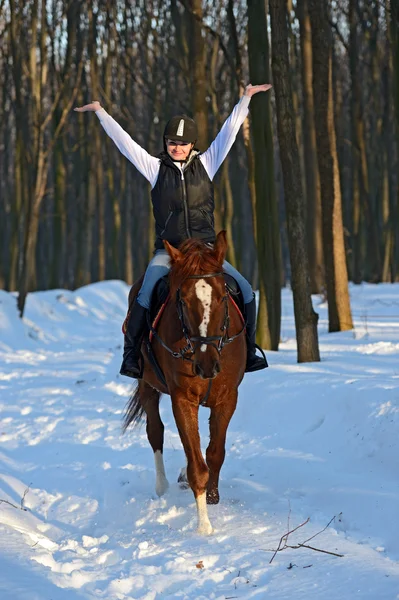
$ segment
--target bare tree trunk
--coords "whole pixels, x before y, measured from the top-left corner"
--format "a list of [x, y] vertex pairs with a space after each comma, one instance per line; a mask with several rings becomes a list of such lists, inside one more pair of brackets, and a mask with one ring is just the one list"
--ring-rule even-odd
[[316, 136], [314, 120], [314, 106], [312, 82], [312, 52], [310, 23], [307, 0], [298, 0], [297, 5], [300, 28], [301, 62], [303, 95], [304, 143], [305, 176], [306, 184], [306, 215], [307, 247], [311, 286], [312, 293], [321, 293], [324, 286], [324, 270], [322, 228], [322, 214], [320, 190], [320, 184], [317, 160]]
[[0, 89], [2, 89], [1, 95], [0, 114], [0, 146], [1, 150], [0, 155], [0, 196], [2, 199], [0, 206], [0, 289], [9, 289], [8, 284], [11, 277], [11, 269], [10, 260], [11, 256], [10, 239], [10, 231], [9, 222], [14, 203], [9, 200], [13, 193], [11, 182], [13, 177], [16, 184], [15, 169], [15, 165], [13, 169], [11, 144], [13, 129], [13, 124], [11, 116], [11, 106], [8, 100], [10, 91], [11, 75], [11, 55], [10, 48], [9, 31], [5, 32], [3, 30], [0, 57]]
[[362, 252], [361, 237], [361, 220], [362, 212], [360, 200], [360, 179], [358, 129], [358, 125], [360, 118], [359, 75], [358, 70], [359, 66], [358, 62], [357, 23], [356, 8], [357, 0], [349, 0], [349, 26], [350, 30], [349, 43], [349, 56], [351, 79], [352, 84], [351, 91], [351, 109], [352, 159], [351, 169], [352, 181], [353, 211], [353, 229], [352, 234], [353, 238], [352, 255], [352, 275], [354, 283], [360, 283], [363, 279], [361, 250]]
[[[80, 210], [77, 220], [76, 261], [74, 266], [75, 276], [75, 286], [79, 287], [90, 282], [87, 275], [88, 265], [91, 257], [92, 249], [88, 235], [88, 219], [89, 185], [90, 161], [88, 154], [88, 144], [82, 144], [79, 148], [77, 152], [75, 168], [77, 177], [79, 177], [79, 185], [77, 189]], [[76, 126], [78, 139], [85, 139], [88, 133], [91, 140], [91, 132], [90, 127], [85, 124], [83, 119], [79, 119]], [[79, 98], [81, 105], [83, 99]]]
[[101, 133], [97, 125], [94, 131], [95, 163], [91, 166], [96, 175], [96, 186], [95, 191], [96, 211], [95, 209], [98, 234], [98, 263], [97, 278], [100, 282], [106, 279], [106, 260], [105, 217], [105, 205], [104, 182], [104, 174], [102, 160], [102, 145], [100, 135]]
[[18, 279], [20, 248], [19, 238], [20, 234], [20, 228], [22, 229], [21, 217], [23, 212], [24, 199], [26, 196], [26, 173], [24, 168], [23, 149], [23, 142], [21, 132], [18, 130], [15, 149], [15, 168], [14, 179], [15, 183], [14, 192], [14, 202], [11, 203], [11, 226], [10, 249], [10, 269], [8, 283], [8, 289], [15, 291], [18, 286]]
[[[210, 133], [213, 140], [217, 135], [221, 125], [221, 120], [216, 90], [217, 84], [216, 85], [217, 75], [217, 62], [219, 47], [219, 41], [216, 37], [213, 46], [210, 63], [210, 87], [209, 91], [211, 99], [211, 104], [213, 119], [213, 125], [212, 130]], [[214, 188], [215, 214], [215, 228], [216, 232], [220, 231], [223, 227], [222, 208], [222, 200], [221, 185], [215, 185]]]
[[[87, 157], [88, 173], [86, 183], [85, 209], [83, 221], [83, 237], [82, 241], [84, 245], [83, 247], [82, 268], [82, 284], [87, 285], [93, 281], [93, 266], [95, 256], [94, 251], [94, 217], [96, 201], [95, 195], [96, 191], [95, 172], [95, 167], [89, 157]], [[92, 129], [94, 138], [94, 132]]]
[[131, 209], [130, 192], [128, 184], [127, 163], [124, 161], [121, 166], [121, 193], [125, 199], [123, 210], [124, 220], [124, 227], [123, 252], [124, 260], [123, 267], [124, 265], [123, 277], [125, 281], [133, 283], [135, 273], [134, 272], [132, 249], [132, 226]]
[[[252, 119], [255, 157], [256, 208], [257, 218], [257, 243], [259, 270], [260, 292], [257, 332], [257, 341], [263, 347], [277, 351], [280, 337], [281, 313], [281, 257], [279, 223], [274, 182], [274, 160], [270, 102], [270, 95], [252, 98], [250, 107]], [[269, 48], [267, 28], [267, 14], [264, 0], [248, 0], [248, 45], [250, 76], [253, 84], [269, 81]]]
[[[123, 276], [123, 270], [119, 262], [119, 251], [121, 236], [121, 216], [120, 199], [116, 191], [116, 166], [113, 162], [111, 148], [112, 143], [108, 136], [105, 141], [103, 136], [107, 165], [104, 171], [110, 198], [112, 221], [110, 236], [111, 240], [106, 269], [107, 276], [114, 278], [119, 278]], [[121, 71], [119, 61], [116, 60], [116, 3], [110, 3], [107, 7], [107, 29], [108, 33], [107, 50], [107, 57], [104, 72], [104, 85], [105, 97], [112, 101], [114, 97], [112, 82], [112, 78], [113, 70]]]
[[382, 188], [382, 209], [384, 252], [382, 276], [382, 282], [391, 283], [391, 259], [393, 247], [393, 232], [391, 228], [390, 209], [390, 199], [389, 170], [387, 150], [388, 149], [384, 148], [383, 157]]
[[[96, 204], [96, 212], [93, 211], [93, 218], [97, 225], [98, 238], [97, 239], [97, 276], [98, 280], [105, 280], [105, 214], [104, 181], [100, 133], [97, 123], [94, 127], [92, 144], [95, 150], [91, 167], [95, 174], [95, 187], [92, 191], [93, 196], [92, 202]], [[90, 69], [91, 91], [94, 98], [100, 98], [99, 87], [99, 76], [97, 62], [97, 51], [96, 47], [97, 37], [97, 13], [93, 13], [92, 6], [89, 9], [89, 21], [91, 25], [89, 48], [90, 54]]]
[[[44, 194], [44, 160], [42, 148], [43, 144], [43, 129], [39, 118], [40, 112], [42, 79], [41, 74], [37, 67], [37, 62], [38, 0], [34, 0], [32, 7], [30, 26], [31, 32], [31, 44], [28, 49], [29, 71], [28, 85], [32, 96], [32, 106], [30, 111], [25, 99], [20, 95], [17, 101], [19, 105], [18, 110], [20, 117], [25, 116], [25, 121], [22, 126], [25, 133], [24, 144], [30, 143], [32, 148], [33, 164], [27, 161], [27, 171], [29, 179], [29, 186], [28, 195], [25, 199], [25, 232], [23, 244], [21, 266], [18, 279], [18, 308], [22, 318], [28, 292], [35, 286], [36, 276], [36, 246], [40, 205]], [[11, 42], [13, 47], [14, 73], [15, 86], [20, 87], [22, 74], [27, 66], [19, 46], [19, 40], [17, 36], [17, 27], [21, 27], [21, 21], [17, 22], [18, 16], [16, 10], [15, 2], [11, 0]], [[28, 119], [31, 113], [33, 120]]]
[[[242, 127], [242, 133], [247, 156], [248, 168], [248, 185], [250, 194], [254, 228], [254, 235], [255, 241], [257, 228], [256, 223], [256, 196], [255, 173], [255, 162], [251, 139], [249, 118], [246, 118]], [[243, 93], [245, 87], [244, 83], [242, 60], [239, 46], [237, 28], [234, 13], [233, 0], [228, 0], [227, 13], [230, 26], [231, 36], [231, 41], [235, 58], [236, 72], [236, 76], [240, 97]]]
[[[242, 269], [246, 270], [253, 285], [258, 286], [258, 265], [256, 260], [253, 260], [254, 254], [256, 258], [256, 237], [257, 233], [256, 210], [255, 160], [250, 128], [250, 120], [247, 116], [241, 128], [246, 156], [248, 172], [247, 180], [250, 202], [250, 206], [240, 201], [239, 205], [240, 217], [240, 230], [239, 234], [241, 242], [237, 259], [240, 263]], [[240, 97], [244, 92], [245, 86], [242, 59], [237, 28], [236, 18], [234, 12], [234, 4], [233, 0], [228, 0], [227, 11], [227, 16], [230, 27], [230, 43], [234, 57], [236, 78], [238, 92]], [[252, 229], [252, 237], [250, 230], [250, 225]]]
[[[392, 45], [393, 63], [393, 75], [395, 117], [396, 133], [396, 145], [397, 149], [396, 154], [397, 161], [399, 161], [399, 0], [391, 0], [391, 20], [390, 24]], [[399, 234], [397, 225], [399, 220], [399, 193], [398, 170], [397, 168], [396, 176], [397, 192], [396, 209], [393, 215], [395, 231], [396, 235], [394, 252], [393, 267], [394, 280], [399, 282]]]
[[206, 97], [208, 93], [207, 88], [206, 65], [206, 52], [205, 41], [202, 32], [201, 24], [203, 17], [202, 0], [189, 0], [189, 4], [192, 14], [190, 14], [192, 33], [190, 59], [191, 67], [192, 94], [194, 118], [198, 127], [198, 146], [201, 151], [205, 151], [208, 146], [208, 110], [206, 101]]
[[301, 86], [300, 59], [298, 53], [298, 37], [300, 40], [300, 34], [298, 35], [295, 20], [293, 0], [287, 0], [288, 32], [289, 63], [292, 93], [292, 98], [295, 120], [295, 128], [300, 161], [301, 175], [301, 180], [306, 186], [305, 169], [304, 146], [303, 133], [303, 125], [301, 116], [302, 110], [299, 94], [299, 90]]
[[[64, 256], [66, 218], [65, 205], [66, 175], [63, 157], [62, 141], [58, 140], [56, 145], [53, 159], [54, 163], [54, 205], [52, 245], [52, 262], [50, 276], [50, 287], [55, 288], [64, 286], [63, 269], [65, 254]], [[57, 120], [59, 120], [59, 114]]]
[[383, 272], [382, 279], [383, 282], [393, 282], [395, 269], [394, 264], [395, 238], [398, 237], [398, 229], [397, 225], [399, 218], [399, 192], [396, 194], [393, 175], [395, 170], [395, 132], [392, 136], [392, 122], [395, 122], [393, 101], [394, 95], [393, 91], [394, 83], [392, 45], [392, 32], [389, 21], [390, 15], [390, 11], [389, 0], [385, 0], [386, 30], [386, 38], [384, 47], [386, 56], [386, 64], [382, 75], [383, 83], [383, 93], [384, 101], [382, 130], [383, 140], [383, 163], [384, 167], [383, 180], [384, 207], [383, 222], [384, 230], [383, 234], [384, 252]]
[[271, 29], [272, 41], [272, 65], [276, 99], [278, 134], [281, 161], [283, 173], [288, 235], [289, 239], [292, 284], [298, 353], [298, 362], [311, 362], [320, 360], [318, 344], [317, 326], [318, 316], [312, 308], [306, 241], [304, 213], [304, 203], [301, 182], [300, 160], [296, 138], [295, 121], [289, 72], [288, 43], [288, 27], [286, 5], [278, 0], [270, 0]]
[[233, 215], [234, 211], [233, 194], [229, 176], [229, 158], [226, 158], [222, 167], [222, 179], [225, 196], [225, 222], [224, 227], [227, 233], [228, 248], [227, 255], [227, 259], [232, 265], [236, 267], [237, 263], [233, 237]]
[[341, 197], [334, 121], [332, 87], [332, 41], [328, 15], [327, 0], [309, 0], [309, 10], [312, 32], [313, 84], [317, 148], [322, 200], [323, 228], [323, 246], [325, 263], [330, 332], [353, 329], [349, 298], [347, 270], [343, 231]]

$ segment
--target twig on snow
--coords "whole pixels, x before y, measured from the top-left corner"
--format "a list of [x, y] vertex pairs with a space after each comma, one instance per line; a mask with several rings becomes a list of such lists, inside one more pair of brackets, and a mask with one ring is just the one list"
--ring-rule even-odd
[[343, 554], [335, 553], [334, 552], [316, 548], [308, 545], [303, 544], [299, 544], [296, 546], [287, 546], [287, 548], [294, 549], [305, 548], [322, 553], [323, 553], [338, 557], [343, 557], [344, 555]]
[[26, 512], [28, 510], [24, 505], [25, 498], [28, 493], [30, 489], [30, 483], [29, 485], [25, 490], [22, 497], [20, 502], [20, 506], [17, 505], [5, 499], [0, 498], [0, 504], [4, 503], [9, 505], [18, 510], [21, 510]]
[[[278, 547], [274, 552], [273, 556], [269, 562], [271, 563], [275, 557], [277, 553], [278, 552], [283, 550], [287, 548], [288, 546], [287, 547], [288, 536], [307, 524], [310, 520], [309, 516], [304, 522], [292, 530], [284, 534], [280, 539]], [[284, 545], [282, 547], [282, 545], [284, 541]]]
[[[280, 539], [278, 546], [276, 550], [265, 550], [268, 551], [272, 551], [273, 555], [269, 562], [270, 565], [275, 557], [277, 553], [282, 551], [286, 549], [293, 549], [306, 548], [314, 551], [323, 553], [338, 557], [343, 557], [343, 555], [334, 552], [321, 549], [308, 545], [308, 542], [325, 531], [331, 524], [335, 520], [336, 516], [334, 516], [323, 529], [318, 532], [309, 538], [295, 545], [288, 545], [288, 539], [290, 535], [299, 529], [305, 526], [310, 520], [310, 518], [308, 518], [302, 523], [295, 528], [286, 532]], [[288, 525], [290, 521], [291, 508], [290, 506], [288, 517]]]
[[[328, 523], [323, 529], [312, 536], [303, 542], [302, 545], [305, 544], [313, 539], [317, 536], [325, 531], [336, 518], [336, 515], [333, 516]], [[341, 512], [340, 514], [342, 514]]]
[[22, 506], [21, 507], [16, 505], [12, 503], [7, 500], [4, 499], [0, 499], [0, 504], [5, 503], [19, 510], [27, 511], [27, 509]]

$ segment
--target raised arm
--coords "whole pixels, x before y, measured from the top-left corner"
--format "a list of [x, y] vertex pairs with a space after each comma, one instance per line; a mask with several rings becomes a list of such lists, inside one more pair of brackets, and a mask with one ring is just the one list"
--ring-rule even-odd
[[248, 109], [251, 98], [256, 93], [268, 91], [272, 86], [268, 84], [257, 85], [253, 86], [250, 83], [245, 89], [244, 95], [235, 107], [232, 112], [223, 125], [217, 136], [210, 146], [200, 157], [200, 159], [204, 166], [211, 180], [213, 180], [214, 176], [229, 152], [236, 138], [238, 132], [241, 126], [248, 114]]
[[73, 109], [77, 112], [95, 112], [106, 132], [121, 152], [139, 171], [150, 183], [153, 188], [159, 175], [160, 162], [158, 158], [152, 156], [133, 140], [129, 134], [104, 110], [98, 101]]

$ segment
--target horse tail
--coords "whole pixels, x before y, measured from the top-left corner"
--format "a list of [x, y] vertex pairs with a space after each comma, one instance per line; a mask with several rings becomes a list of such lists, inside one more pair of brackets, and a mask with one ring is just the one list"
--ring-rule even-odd
[[145, 411], [141, 403], [140, 398], [140, 386], [138, 383], [135, 390], [132, 394], [127, 404], [123, 421], [122, 432], [125, 433], [128, 427], [133, 423], [133, 427], [138, 426], [142, 422]]

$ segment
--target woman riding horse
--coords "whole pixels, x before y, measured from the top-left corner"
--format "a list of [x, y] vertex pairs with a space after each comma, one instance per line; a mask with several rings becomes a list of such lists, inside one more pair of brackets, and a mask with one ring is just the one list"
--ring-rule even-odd
[[[155, 489], [160, 497], [169, 489], [163, 460], [164, 438], [164, 426], [160, 412], [160, 394], [169, 394], [176, 424], [187, 460], [187, 468], [183, 469], [179, 478], [180, 483], [188, 483], [196, 499], [199, 533], [207, 535], [213, 531], [208, 515], [207, 504], [217, 504], [219, 500], [219, 476], [224, 461], [227, 429], [237, 405], [238, 389], [244, 375], [246, 350], [245, 327], [242, 316], [225, 284], [223, 267], [227, 244], [225, 231], [220, 231], [212, 246], [196, 238], [186, 239], [177, 250], [165, 240], [165, 247], [170, 258], [170, 298], [164, 305], [162, 315], [151, 329], [152, 339], [151, 344], [143, 344], [142, 351], [144, 364], [143, 375], [128, 403], [124, 420], [124, 429], [139, 424], [145, 414], [147, 436], [153, 451], [156, 476]], [[201, 448], [198, 421], [199, 406], [209, 408], [209, 441], [204, 457]], [[155, 356], [164, 380], [160, 379], [151, 356]], [[140, 284], [137, 280], [131, 290], [132, 298], [137, 294]]]
[[[163, 244], [164, 239], [176, 248], [184, 241], [190, 238], [198, 238], [212, 245], [215, 241], [214, 219], [213, 178], [233, 145], [238, 132], [248, 113], [249, 104], [253, 94], [270, 90], [271, 84], [248, 85], [243, 96], [226, 121], [216, 138], [203, 154], [194, 147], [198, 137], [196, 123], [186, 115], [175, 115], [166, 125], [164, 132], [164, 151], [157, 157], [151, 156], [131, 138], [97, 101], [75, 109], [79, 112], [95, 111], [103, 127], [119, 149], [151, 184], [151, 192], [156, 231], [155, 253], [147, 268], [139, 294], [131, 307], [125, 335], [124, 352], [120, 374], [135, 378], [140, 378], [140, 350], [146, 323], [146, 312], [150, 305], [151, 294], [157, 281], [170, 271], [170, 257]], [[268, 367], [265, 358], [256, 355], [256, 304], [251, 285], [230, 263], [224, 260], [223, 269], [237, 281], [244, 297], [247, 343], [246, 372], [256, 371]]]

